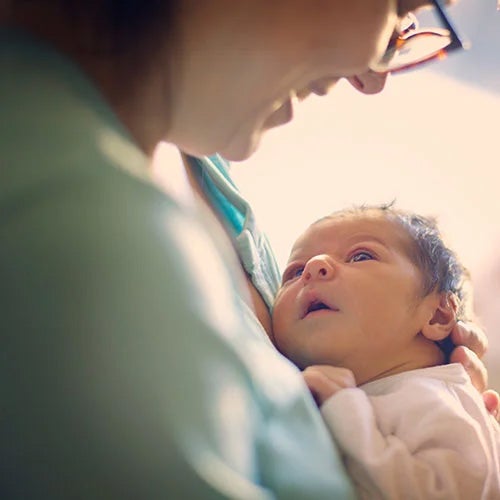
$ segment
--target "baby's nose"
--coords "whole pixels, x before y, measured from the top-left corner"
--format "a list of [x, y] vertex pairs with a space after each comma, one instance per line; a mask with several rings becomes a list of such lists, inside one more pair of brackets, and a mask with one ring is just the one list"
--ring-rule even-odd
[[313, 280], [327, 280], [332, 278], [334, 274], [334, 268], [328, 256], [316, 256], [309, 260], [306, 265], [303, 274], [303, 279], [307, 282]]

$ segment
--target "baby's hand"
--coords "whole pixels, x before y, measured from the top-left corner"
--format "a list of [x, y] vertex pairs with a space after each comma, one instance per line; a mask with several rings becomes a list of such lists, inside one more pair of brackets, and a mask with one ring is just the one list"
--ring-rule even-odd
[[349, 369], [325, 365], [315, 365], [307, 368], [303, 371], [303, 377], [317, 404], [320, 406], [330, 397], [342, 389], [357, 387], [353, 373]]

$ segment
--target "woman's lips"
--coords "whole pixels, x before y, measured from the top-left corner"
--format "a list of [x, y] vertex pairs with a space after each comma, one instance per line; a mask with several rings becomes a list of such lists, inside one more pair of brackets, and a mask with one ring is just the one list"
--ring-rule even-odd
[[319, 96], [323, 96], [327, 95], [332, 88], [340, 79], [336, 77], [327, 77], [322, 79], [311, 82], [308, 87], [311, 93], [313, 93]]
[[285, 124], [289, 122], [293, 119], [294, 112], [293, 107], [293, 101], [291, 97], [290, 97], [269, 116], [264, 123], [263, 127], [265, 130], [279, 126]]
[[[333, 86], [338, 82], [339, 78], [333, 77], [327, 77], [313, 81], [306, 87], [300, 90], [290, 93], [290, 97], [274, 110], [264, 122], [263, 129], [265, 130], [283, 125], [291, 121], [294, 115], [294, 102], [304, 100], [312, 93], [321, 96], [327, 95]], [[357, 90], [365, 94], [374, 94], [379, 92], [384, 88], [387, 75], [369, 70], [361, 75], [350, 76], [346, 78]]]

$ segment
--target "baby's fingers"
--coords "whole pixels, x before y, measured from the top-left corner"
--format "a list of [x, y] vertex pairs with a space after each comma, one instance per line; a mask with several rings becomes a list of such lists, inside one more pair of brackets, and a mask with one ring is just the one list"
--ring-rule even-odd
[[349, 387], [355, 387], [355, 381], [354, 376], [351, 371], [346, 369], [328, 366], [310, 366], [303, 371], [303, 377], [308, 387], [315, 399], [318, 405], [322, 404], [330, 397], [340, 390]]

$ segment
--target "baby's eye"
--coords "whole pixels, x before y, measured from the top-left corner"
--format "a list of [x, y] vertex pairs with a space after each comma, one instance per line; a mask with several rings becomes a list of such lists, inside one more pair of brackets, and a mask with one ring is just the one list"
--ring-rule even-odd
[[299, 267], [294, 270], [293, 269], [292, 276], [293, 278], [298, 277], [300, 277], [303, 273], [304, 268], [303, 267]]
[[349, 262], [360, 262], [368, 260], [373, 260], [374, 256], [370, 253], [364, 250], [362, 251], [357, 251], [353, 254], [351, 256], [349, 260]]
[[302, 266], [298, 266], [286, 270], [283, 276], [283, 279], [282, 283], [284, 284], [289, 281], [299, 277], [302, 275], [304, 269]]

